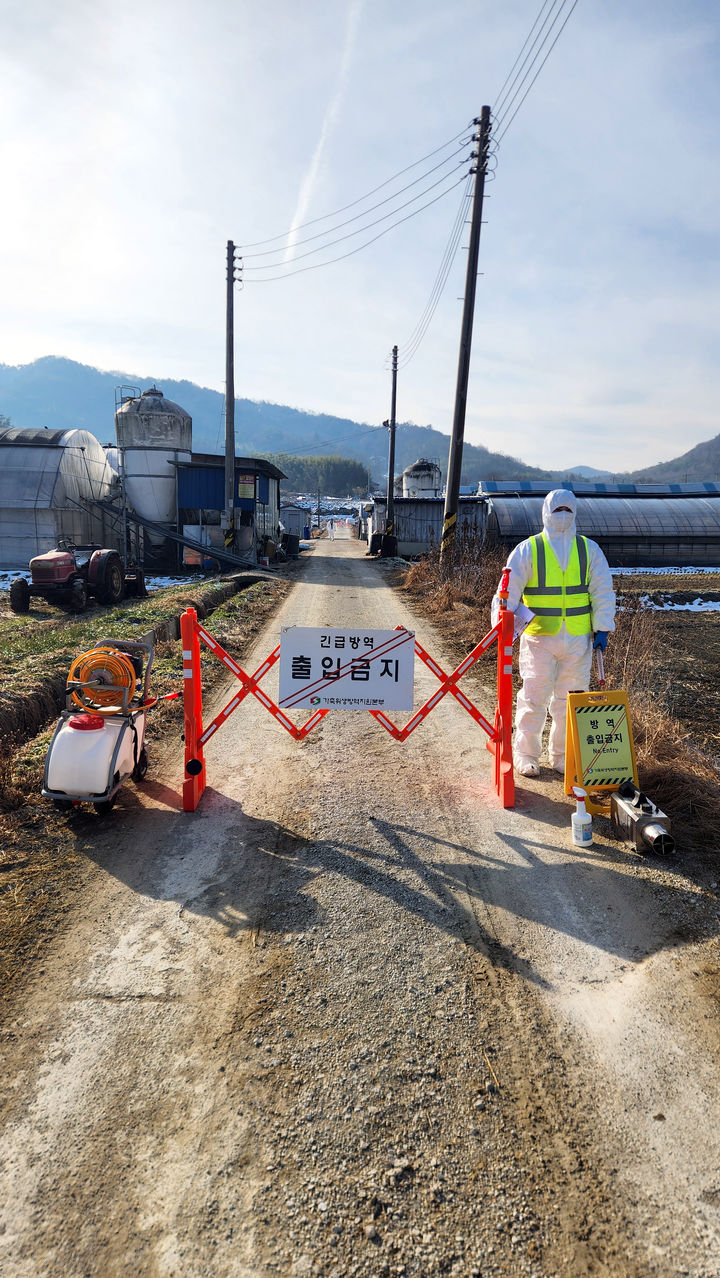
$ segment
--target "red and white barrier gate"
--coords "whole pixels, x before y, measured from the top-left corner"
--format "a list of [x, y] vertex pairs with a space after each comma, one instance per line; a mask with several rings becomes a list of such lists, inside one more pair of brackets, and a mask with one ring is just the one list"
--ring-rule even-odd
[[[280, 658], [280, 644], [252, 675], [247, 674], [198, 621], [195, 609], [188, 608], [180, 617], [183, 655], [185, 738], [185, 776], [183, 784], [183, 809], [195, 812], [206, 784], [204, 745], [251, 693], [296, 740], [303, 740], [330, 710], [324, 708], [316, 710], [304, 724], [298, 727], [260, 687], [260, 682]], [[380, 710], [367, 711], [398, 741], [405, 741], [449, 692], [488, 735], [487, 748], [495, 758], [494, 779], [496, 792], [505, 808], [514, 806], [514, 786], [511, 739], [512, 725], [512, 667], [513, 615], [506, 610], [507, 581], [504, 575], [500, 590], [501, 608], [498, 622], [473, 649], [450, 675], [446, 674], [415, 639], [415, 652], [439, 681], [440, 686], [403, 728], [399, 728]], [[203, 729], [200, 648], [201, 640], [243, 685], [207, 727]], [[458, 687], [459, 681], [496, 640], [498, 644], [497, 665], [497, 705], [492, 725]]]

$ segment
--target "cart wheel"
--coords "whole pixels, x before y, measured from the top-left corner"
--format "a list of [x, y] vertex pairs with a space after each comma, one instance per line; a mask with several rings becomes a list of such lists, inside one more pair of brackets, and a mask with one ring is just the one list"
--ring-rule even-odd
[[111, 811], [115, 803], [116, 796], [113, 796], [107, 800], [99, 802], [95, 802], [93, 806], [98, 815], [102, 816], [105, 815]]
[[52, 801], [55, 808], [60, 811], [68, 811], [72, 809], [74, 805], [71, 800], [66, 800], [56, 799]]
[[148, 768], [148, 756], [147, 751], [144, 746], [141, 750], [137, 763], [132, 772], [132, 778], [135, 783], [142, 782], [145, 778]]

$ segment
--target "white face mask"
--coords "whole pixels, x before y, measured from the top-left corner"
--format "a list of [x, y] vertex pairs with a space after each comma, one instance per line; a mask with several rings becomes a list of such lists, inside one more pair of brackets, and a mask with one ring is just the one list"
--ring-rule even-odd
[[574, 515], [568, 511], [556, 511], [551, 514], [549, 522], [552, 531], [560, 533], [566, 532], [572, 527], [574, 520]]

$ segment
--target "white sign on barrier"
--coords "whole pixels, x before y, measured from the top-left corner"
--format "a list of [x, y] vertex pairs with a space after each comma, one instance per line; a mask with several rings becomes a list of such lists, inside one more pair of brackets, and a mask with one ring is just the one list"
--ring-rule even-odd
[[407, 630], [361, 630], [354, 628], [321, 628], [292, 627], [281, 630], [279, 678], [279, 706], [284, 709], [307, 707], [326, 709], [383, 710], [412, 710], [413, 700], [415, 635]]

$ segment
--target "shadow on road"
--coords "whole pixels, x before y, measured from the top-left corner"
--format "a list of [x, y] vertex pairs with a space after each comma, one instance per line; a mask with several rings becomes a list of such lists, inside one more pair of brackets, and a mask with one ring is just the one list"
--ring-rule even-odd
[[[207, 787], [197, 814], [179, 813], [179, 794], [162, 786], [167, 809], [143, 808], [130, 790], [101, 830], [93, 816], [75, 818], [79, 849], [135, 892], [160, 900], [177, 901], [183, 912], [213, 919], [233, 938], [248, 932], [284, 935], [307, 931], [319, 917], [311, 885], [316, 876], [338, 875], [450, 935], [458, 935], [492, 962], [544, 987], [549, 982], [525, 955], [529, 946], [525, 934], [520, 954], [513, 949], [514, 920], [523, 920], [548, 931], [548, 938], [562, 934], [590, 948], [635, 964], [661, 950], [718, 935], [717, 899], [700, 894], [678, 867], [678, 880], [660, 883], [637, 872], [643, 861], [624, 845], [559, 848], [557, 840], [497, 832], [493, 851], [448, 840], [436, 834], [359, 812], [353, 828], [366, 824], [367, 838], [360, 842], [308, 839], [279, 823], [249, 816], [238, 802]], [[547, 797], [542, 804], [561, 810], [564, 825], [569, 809]], [[502, 911], [502, 940], [496, 933], [493, 912]]]

